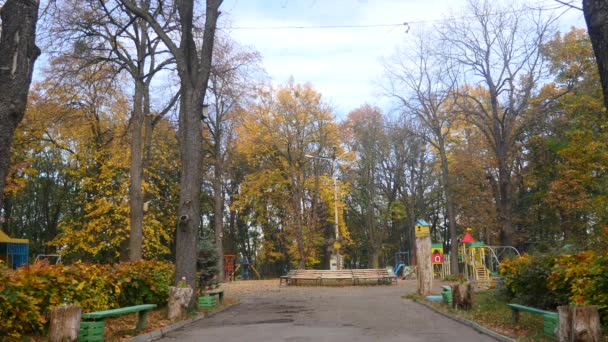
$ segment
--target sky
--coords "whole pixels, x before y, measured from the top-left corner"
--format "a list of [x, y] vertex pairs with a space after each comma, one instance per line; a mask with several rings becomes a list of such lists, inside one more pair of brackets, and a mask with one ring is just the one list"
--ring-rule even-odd
[[[297, 83], [310, 82], [314, 87], [333, 108], [337, 117], [344, 117], [350, 111], [365, 103], [377, 105], [385, 111], [390, 110], [390, 102], [381, 95], [379, 84], [382, 73], [381, 59], [389, 57], [397, 47], [412, 39], [412, 31], [442, 19], [452, 11], [457, 17], [466, 4], [466, 0], [230, 0], [225, 0], [221, 7], [223, 19], [220, 25], [221, 29], [242, 45], [252, 47], [262, 54], [264, 68], [274, 83], [285, 83], [292, 75]], [[569, 10], [559, 18], [559, 29], [564, 32], [572, 26], [585, 27], [584, 19], [581, 11]], [[397, 25], [388, 27], [365, 27], [292, 29], [279, 27], [295, 27], [357, 25], [391, 25]], [[525, 2], [532, 7], [558, 7], [554, 0], [529, 0]], [[510, 3], [510, 0], [496, 0]], [[563, 8], [556, 12], [563, 13]]]

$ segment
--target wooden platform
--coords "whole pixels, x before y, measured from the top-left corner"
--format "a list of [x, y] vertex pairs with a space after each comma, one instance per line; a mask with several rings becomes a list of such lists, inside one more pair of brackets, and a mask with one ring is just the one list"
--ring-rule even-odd
[[280, 277], [280, 285], [296, 286], [301, 285], [332, 286], [363, 285], [389, 285], [397, 282], [396, 277], [390, 275], [386, 269], [349, 269], [345, 270], [290, 270], [287, 275]]

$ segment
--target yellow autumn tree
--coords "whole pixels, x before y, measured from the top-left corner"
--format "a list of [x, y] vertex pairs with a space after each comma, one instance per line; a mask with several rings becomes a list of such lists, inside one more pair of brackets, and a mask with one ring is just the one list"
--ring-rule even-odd
[[[333, 183], [321, 178], [331, 172], [331, 163], [309, 157], [322, 156], [329, 158], [341, 152], [338, 130], [330, 107], [323, 101], [320, 93], [316, 92], [310, 84], [297, 84], [291, 79], [288, 83], [277, 88], [268, 87], [259, 91], [257, 103], [248, 109], [238, 130], [239, 139], [237, 145], [238, 152], [246, 161], [251, 170], [243, 181], [236, 206], [253, 208], [254, 219], [261, 228], [264, 240], [259, 259], [268, 262], [288, 262], [300, 268], [311, 267], [321, 262], [329, 237], [327, 231], [333, 232]], [[348, 236], [346, 226], [341, 227], [342, 236]]]

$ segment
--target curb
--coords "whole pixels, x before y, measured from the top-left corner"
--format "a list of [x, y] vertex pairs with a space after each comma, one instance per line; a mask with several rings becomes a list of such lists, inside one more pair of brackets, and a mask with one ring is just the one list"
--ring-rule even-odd
[[194, 323], [207, 317], [212, 317], [216, 314], [221, 312], [240, 303], [238, 302], [232, 305], [228, 305], [220, 309], [211, 312], [198, 314], [196, 317], [189, 319], [181, 321], [175, 323], [161, 328], [148, 333], [136, 336], [128, 340], [128, 342], [145, 342], [154, 341], [159, 339], [165, 336], [169, 333], [176, 330], [188, 325]]
[[427, 308], [445, 317], [449, 318], [453, 320], [469, 327], [483, 334], [490, 336], [498, 341], [505, 342], [516, 342], [516, 340], [510, 338], [488, 329], [476, 323], [460, 317], [447, 313], [435, 308], [428, 304], [421, 302], [417, 300], [412, 301]]

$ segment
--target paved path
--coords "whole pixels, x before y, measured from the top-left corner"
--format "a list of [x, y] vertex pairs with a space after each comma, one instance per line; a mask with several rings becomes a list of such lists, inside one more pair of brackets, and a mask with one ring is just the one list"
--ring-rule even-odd
[[[160, 341], [221, 341], [225, 342], [264, 341], [446, 341], [452, 342], [463, 341], [494, 341], [493, 339], [438, 314], [401, 296], [414, 291], [414, 283], [406, 282], [391, 286], [347, 287], [336, 288], [318, 287], [277, 287], [278, 280], [274, 283], [242, 282], [225, 286], [226, 296], [236, 293], [241, 302], [213, 316], [171, 333]], [[244, 290], [238, 286], [251, 287]]]

